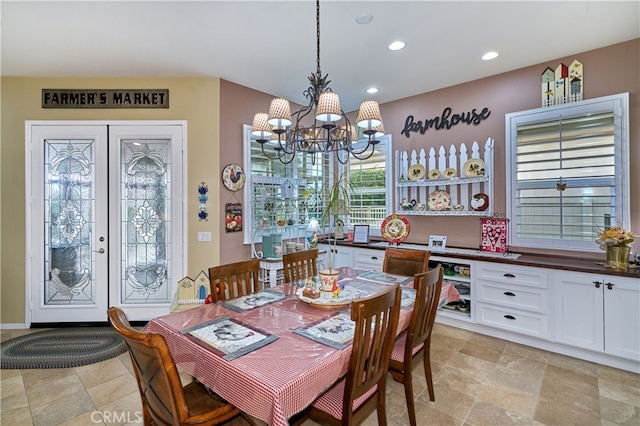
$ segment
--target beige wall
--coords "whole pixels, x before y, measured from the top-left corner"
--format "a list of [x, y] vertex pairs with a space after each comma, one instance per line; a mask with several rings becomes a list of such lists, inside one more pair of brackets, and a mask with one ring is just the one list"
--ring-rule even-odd
[[[187, 193], [185, 199], [187, 203], [187, 275], [194, 277], [201, 270], [218, 262], [220, 253], [218, 240], [220, 225], [216, 201], [220, 199], [219, 188], [220, 169], [219, 152], [219, 78], [174, 78], [166, 79], [144, 78], [1, 78], [1, 126], [0, 193], [1, 197], [0, 248], [1, 267], [0, 278], [0, 324], [23, 324], [25, 320], [25, 131], [25, 120], [187, 120]], [[170, 109], [41, 109], [41, 88], [127, 89], [166, 88], [170, 90]], [[199, 202], [197, 188], [201, 181], [209, 185], [209, 221], [199, 221], [197, 215]], [[212, 232], [212, 242], [197, 242], [198, 231]]]

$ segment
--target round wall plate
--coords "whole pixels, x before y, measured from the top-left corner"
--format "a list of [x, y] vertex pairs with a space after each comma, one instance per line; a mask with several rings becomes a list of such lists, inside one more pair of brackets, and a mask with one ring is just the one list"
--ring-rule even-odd
[[233, 191], [237, 191], [243, 188], [246, 180], [246, 176], [241, 166], [234, 164], [229, 164], [223, 169], [222, 176], [223, 183], [227, 189]]

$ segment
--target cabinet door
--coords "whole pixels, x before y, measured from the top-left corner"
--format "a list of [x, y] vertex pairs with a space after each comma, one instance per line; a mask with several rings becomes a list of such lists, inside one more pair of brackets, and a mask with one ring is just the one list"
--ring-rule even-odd
[[[353, 267], [353, 248], [339, 245], [334, 246], [326, 244], [320, 244], [319, 249], [328, 253], [332, 252], [334, 255], [334, 268], [345, 267]], [[327, 267], [326, 265], [323, 267]]]
[[[606, 353], [634, 360], [640, 362], [640, 333], [638, 329], [640, 322], [640, 280], [636, 278], [631, 278], [615, 276], [604, 276], [604, 310], [605, 340], [604, 347]], [[612, 284], [611, 290], [607, 284]]]
[[383, 266], [385, 252], [382, 250], [370, 249], [358, 248], [354, 248], [354, 267], [359, 269], [363, 269], [381, 271]]
[[560, 343], [603, 352], [604, 344], [603, 311], [603, 288], [601, 283], [597, 288], [595, 282], [602, 282], [602, 277], [590, 274], [571, 272], [555, 272], [552, 287], [555, 294], [554, 300], [555, 328], [555, 340]]

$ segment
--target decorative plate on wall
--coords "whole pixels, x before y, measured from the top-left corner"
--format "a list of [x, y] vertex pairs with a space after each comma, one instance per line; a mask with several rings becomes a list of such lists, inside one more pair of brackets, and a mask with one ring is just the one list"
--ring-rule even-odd
[[390, 243], [401, 243], [408, 237], [410, 230], [410, 224], [406, 217], [393, 214], [384, 219], [381, 225], [381, 233], [383, 238]]
[[439, 179], [441, 176], [440, 170], [438, 169], [433, 169], [429, 171], [428, 175], [428, 179], [432, 180]]
[[463, 167], [463, 170], [466, 176], [470, 177], [483, 176], [485, 173], [485, 164], [483, 160], [479, 158], [473, 158], [466, 161]]
[[232, 191], [237, 191], [241, 189], [244, 185], [246, 180], [246, 176], [241, 166], [236, 164], [228, 164], [223, 170], [222, 175], [222, 179], [224, 184], [226, 188]]
[[414, 164], [409, 168], [408, 173], [408, 179], [412, 181], [423, 179], [425, 175], [425, 167], [419, 164]]
[[470, 202], [470, 204], [471, 208], [475, 211], [482, 211], [486, 210], [489, 206], [489, 196], [486, 194], [482, 193], [478, 193], [473, 196]]
[[456, 175], [456, 170], [453, 168], [448, 168], [444, 170], [443, 174], [444, 178], [449, 179], [454, 178]]
[[449, 193], [443, 190], [436, 190], [429, 194], [427, 205], [430, 210], [437, 211], [441, 211], [450, 209], [451, 205], [451, 198]]

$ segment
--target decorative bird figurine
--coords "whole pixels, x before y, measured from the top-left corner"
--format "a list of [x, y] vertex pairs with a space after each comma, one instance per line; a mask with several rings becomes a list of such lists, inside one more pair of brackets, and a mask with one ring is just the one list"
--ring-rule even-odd
[[237, 183], [242, 175], [242, 172], [238, 170], [234, 171], [232, 170], [229, 176], [231, 181], [234, 183]]
[[339, 298], [339, 294], [341, 290], [340, 286], [336, 283], [338, 282], [334, 282], [332, 288], [333, 298]]

